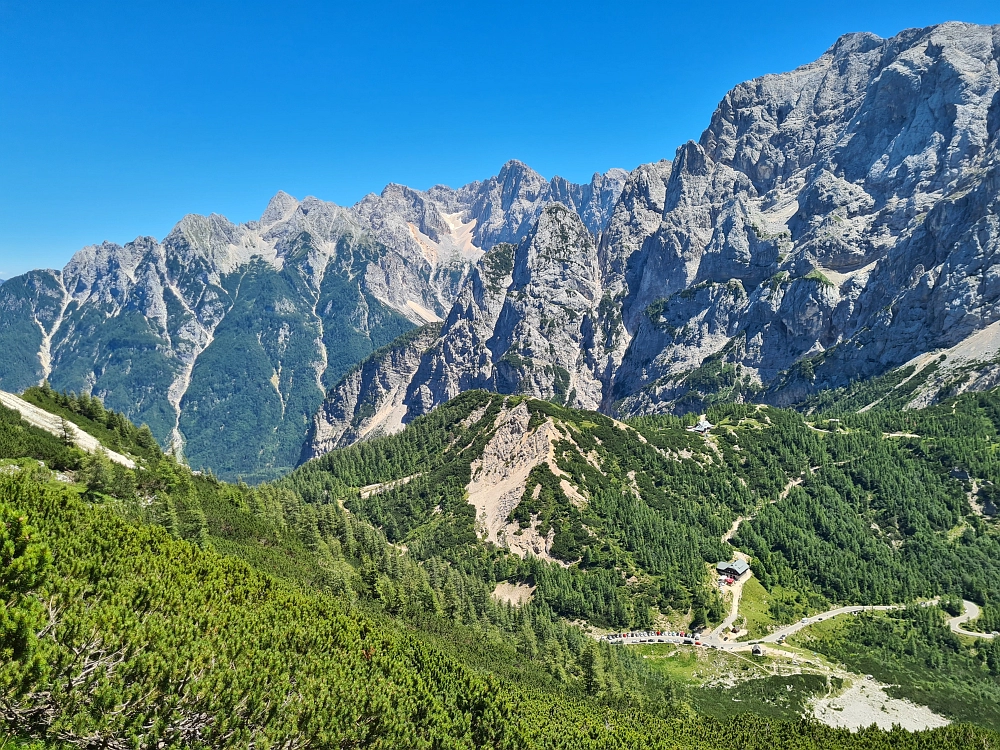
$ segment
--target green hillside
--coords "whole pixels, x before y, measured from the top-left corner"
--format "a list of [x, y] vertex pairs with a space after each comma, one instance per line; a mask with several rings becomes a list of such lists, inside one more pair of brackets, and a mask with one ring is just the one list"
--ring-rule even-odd
[[[924, 411], [805, 418], [793, 411], [751, 406], [720, 406], [706, 415], [715, 426], [704, 438], [685, 429], [694, 421], [661, 416], [636, 420], [626, 427], [598, 414], [578, 412], [536, 401], [471, 392], [458, 397], [398, 435], [335, 452], [308, 464], [280, 483], [320, 508], [339, 503], [381, 529], [389, 541], [407, 549], [407, 556], [432, 566], [446, 560], [493, 586], [506, 581], [534, 585], [532, 602], [523, 609], [613, 629], [644, 628], [656, 622], [695, 626], [720, 621], [725, 610], [710, 582], [709, 565], [734, 553], [721, 539], [734, 526], [733, 543], [751, 556], [758, 594], [741, 608], [760, 632], [839, 605], [888, 605], [941, 596], [966, 598], [983, 605], [983, 616], [969, 627], [995, 630], [1000, 600], [1000, 529], [988, 510], [1000, 481], [996, 459], [1000, 394], [968, 395]], [[508, 555], [501, 545], [481, 542], [483, 527], [467, 497], [484, 453], [507, 415], [519, 408], [528, 410], [527, 435], [548, 423], [554, 428], [551, 460], [533, 466], [519, 503], [507, 520], [519, 528], [552, 533], [551, 563]], [[904, 695], [924, 702], [935, 690], [941, 700], [931, 702], [947, 715], [1000, 727], [1000, 714], [991, 698], [1000, 687], [995, 644], [932, 640], [929, 650], [947, 649], [934, 664], [951, 654], [964, 666], [949, 679], [929, 687], [928, 674], [902, 662], [882, 675]], [[971, 474], [968, 481], [952, 477], [955, 466]], [[826, 649], [837, 656], [847, 652], [833, 644]], [[927, 653], [911, 643], [907, 653]], [[567, 494], [586, 499], [581, 508]]]
[[[535, 466], [511, 521], [526, 529], [532, 517], [539, 534], [555, 531], [551, 555], [570, 567], [540, 566], [535, 561], [513, 561], [515, 577], [537, 583], [536, 597], [544, 599], [561, 615], [615, 627], [644, 626], [657, 613], [688, 612], [718, 620], [705, 566], [732, 554], [720, 539], [738, 517], [753, 517], [739, 526], [733, 542], [752, 556], [754, 571], [764, 585], [799, 592], [804, 606], [895, 603], [945, 594], [960, 595], [993, 608], [1000, 599], [1000, 540], [996, 523], [973, 508], [967, 495], [972, 485], [949, 475], [956, 465], [971, 471], [980, 501], [1000, 486], [996, 448], [1000, 423], [1000, 394], [967, 395], [926, 411], [849, 415], [833, 423], [820, 416], [808, 421], [794, 411], [743, 405], [718, 406], [706, 415], [715, 427], [706, 438], [686, 430], [683, 419], [652, 416], [621, 425], [600, 414], [568, 410], [543, 402], [470, 392], [455, 399], [401, 433], [330, 454], [308, 464], [280, 483], [318, 506], [339, 502], [383, 531], [390, 542], [405, 544], [412, 557], [487, 562], [502, 553], [496, 546], [477, 544], [475, 511], [465, 498], [474, 463], [495, 433], [497, 415], [521, 405], [530, 413], [529, 432], [550, 420], [559, 436], [553, 439], [553, 461]], [[582, 508], [570, 501], [553, 470], [587, 500]], [[384, 484], [378, 492], [363, 497], [359, 487]]]
[[[594, 620], [651, 617], [656, 607], [712, 612], [703, 559], [712, 559], [721, 545], [716, 535], [753, 495], [699, 497], [723, 470], [678, 422], [640, 426], [644, 440], [601, 417], [525, 401], [534, 430], [548, 419], [576, 426], [572, 441], [603, 469], [584, 469], [565, 446], [559, 461], [591, 501], [581, 509], [566, 500], [561, 486], [537, 470], [532, 519], [579, 543], [574, 565], [525, 561], [473, 541], [477, 529], [454, 495], [493, 430], [492, 420], [512, 404], [487, 394], [468, 394], [419, 421], [400, 436], [384, 438], [315, 461], [282, 483], [253, 488], [195, 475], [162, 455], [134, 472], [66, 449], [57, 438], [29, 428], [5, 410], [0, 413], [0, 469], [0, 596], [6, 604], [0, 624], [0, 717], [11, 733], [56, 747], [224, 747], [799, 748], [996, 748], [1000, 738], [985, 730], [959, 726], [921, 733], [835, 730], [811, 723], [744, 715], [721, 721], [692, 712], [686, 688], [630, 650], [599, 644], [565, 619], [590, 607]], [[619, 520], [610, 462], [645, 466], [628, 524]], [[536, 585], [534, 600], [518, 609], [490, 597], [496, 581], [521, 581]], [[656, 556], [635, 543], [631, 522], [653, 538], [700, 546]], [[362, 502], [359, 486], [428, 473], [380, 496], [382, 508]], [[398, 521], [392, 535], [367, 523], [379, 511]], [[612, 583], [622, 570], [629, 570], [639, 583]], [[641, 606], [626, 598], [628, 586], [640, 587]], [[735, 429], [767, 432], [742, 420]], [[678, 455], [659, 466], [651, 456]], [[674, 537], [687, 522], [691, 535]], [[58, 476], [36, 462], [63, 469]]]

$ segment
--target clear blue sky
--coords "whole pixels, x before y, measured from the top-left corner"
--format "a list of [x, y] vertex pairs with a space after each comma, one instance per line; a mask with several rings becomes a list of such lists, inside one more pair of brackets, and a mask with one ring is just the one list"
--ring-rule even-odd
[[423, 189], [438, 182], [455, 186], [494, 174], [505, 160], [518, 157], [542, 173], [584, 181], [595, 171], [672, 157], [679, 143], [699, 136], [726, 90], [741, 81], [815, 60], [843, 32], [866, 30], [888, 37], [902, 29], [950, 20], [1000, 24], [997, 0], [789, 2], [488, 2], [320, 2], [310, 1], [31, 2], [0, 0], [0, 279], [36, 266], [61, 267], [80, 246], [106, 239], [122, 243], [144, 233], [162, 238], [184, 213], [221, 213], [238, 222], [259, 217], [269, 197], [279, 190], [350, 204], [392, 180]]

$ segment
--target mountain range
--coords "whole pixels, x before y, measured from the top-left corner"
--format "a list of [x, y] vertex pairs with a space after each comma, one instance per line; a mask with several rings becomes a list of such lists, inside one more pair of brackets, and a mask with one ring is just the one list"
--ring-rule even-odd
[[370, 360], [332, 391], [316, 419], [311, 447], [313, 456], [378, 429], [390, 431], [470, 387], [526, 393], [619, 416], [698, 410], [718, 401], [763, 401], [783, 405], [798, 403], [819, 390], [843, 387], [906, 366], [928, 389], [912, 395], [925, 404], [938, 393], [988, 387], [997, 383], [998, 311], [997, 231], [1000, 28], [947, 24], [881, 39], [871, 34], [847, 34], [813, 64], [739, 85], [725, 96], [700, 140], [682, 145], [673, 161], [640, 166], [631, 173], [605, 229], [596, 241], [571, 210], [549, 206], [524, 240], [490, 251], [468, 278], [433, 347], [422, 338], [384, 353], [382, 365]]
[[281, 474], [296, 465], [312, 418], [328, 389], [356, 362], [416, 326], [445, 316], [484, 247], [522, 237], [545, 206], [556, 200], [572, 207], [595, 235], [600, 233], [625, 182], [624, 170], [596, 174], [589, 185], [576, 185], [557, 177], [548, 182], [520, 162], [510, 162], [493, 178], [454, 190], [440, 185], [423, 192], [392, 184], [348, 209], [310, 197], [300, 201], [278, 192], [258, 221], [237, 225], [218, 215], [184, 217], [162, 242], [144, 236], [122, 246], [107, 242], [80, 250], [62, 270], [36, 270], [8, 282], [0, 291], [0, 344], [8, 354], [0, 364], [0, 388], [18, 391], [47, 379], [58, 390], [91, 393], [150, 428], [161, 443], [184, 453], [193, 466], [210, 468], [224, 476], [257, 480]]
[[34, 271], [0, 287], [0, 389], [19, 390], [48, 378], [54, 388], [95, 393], [186, 455], [191, 465], [253, 480], [276, 476], [301, 460], [373, 435], [392, 432], [463, 391], [477, 388], [528, 395], [619, 416], [699, 410], [723, 400], [797, 405], [818, 392], [897, 372], [923, 404], [944, 393], [992, 386], [1000, 377], [1000, 272], [992, 261], [1000, 243], [998, 148], [1000, 125], [1000, 27], [950, 23], [882, 38], [866, 33], [846, 34], [813, 64], [738, 85], [723, 98], [700, 139], [680, 146], [673, 159], [595, 175], [587, 186], [545, 179], [520, 162], [508, 162], [496, 177], [454, 190], [440, 185], [422, 192], [394, 184], [348, 208], [278, 193], [259, 221], [236, 225], [219, 216], [186, 216], [161, 243], [150, 238], [83, 248], [62, 271]]

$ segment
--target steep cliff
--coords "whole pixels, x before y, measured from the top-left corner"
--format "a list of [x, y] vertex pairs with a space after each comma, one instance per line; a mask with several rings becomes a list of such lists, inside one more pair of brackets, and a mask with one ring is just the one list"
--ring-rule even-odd
[[407, 388], [420, 363], [422, 353], [437, 341], [441, 328], [440, 324], [430, 324], [409, 332], [389, 345], [378, 350], [350, 370], [330, 392], [314, 418], [303, 456], [305, 460], [370, 437], [398, 432], [402, 427], [407, 408], [405, 400]]
[[677, 152], [660, 225], [627, 260], [628, 295], [622, 312], [634, 339], [611, 387], [612, 400], [627, 413], [671, 408], [676, 398], [744, 397], [766, 387], [769, 399], [787, 404], [817, 389], [875, 375], [934, 348], [951, 346], [995, 320], [998, 299], [991, 266], [996, 247], [997, 132], [1000, 121], [1000, 27], [946, 24], [882, 39], [870, 34], [845, 35], [820, 60], [789, 73], [746, 82], [727, 94], [698, 143], [688, 143]]

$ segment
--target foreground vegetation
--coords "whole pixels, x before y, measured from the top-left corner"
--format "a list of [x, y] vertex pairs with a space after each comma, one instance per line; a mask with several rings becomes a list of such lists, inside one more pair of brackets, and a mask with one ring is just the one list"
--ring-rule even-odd
[[[884, 748], [998, 747], [1000, 739], [986, 729], [958, 726], [922, 733], [867, 731], [853, 734], [792, 719], [815, 684], [805, 684], [782, 702], [775, 686], [756, 681], [733, 693], [691, 690], [682, 679], [632, 651], [598, 644], [566, 620], [587, 613], [607, 623], [648, 623], [659, 607], [709, 619], [717, 615], [703, 564], [726, 552], [719, 538], [736, 516], [776, 508], [789, 481], [833, 442], [784, 411], [713, 413], [724, 431], [717, 449], [684, 430], [682, 421], [659, 418], [623, 430], [606, 418], [528, 401], [533, 425], [552, 419], [566, 426], [556, 463], [588, 497], [587, 507], [568, 509], [559, 484], [536, 474], [538, 516], [567, 539], [568, 567], [517, 558], [478, 542], [460, 490], [504, 400], [469, 393], [402, 433], [325, 457], [278, 484], [251, 488], [193, 474], [156, 450], [143, 456], [134, 472], [82, 453], [0, 409], [0, 548], [0, 596], [6, 604], [0, 624], [0, 717], [10, 730], [53, 746], [167, 747]], [[927, 571], [913, 580], [976, 593], [988, 606], [996, 595], [971, 558], [958, 583]], [[957, 505], [957, 518], [938, 519], [947, 548], [988, 549], [993, 531], [985, 521], [978, 536], [952, 533], [956, 523], [972, 523]], [[787, 578], [803, 606], [836, 598], [807, 567], [807, 576]], [[492, 599], [498, 581], [522, 581], [536, 586], [533, 601], [518, 608]], [[423, 473], [427, 476], [365, 501], [359, 487]], [[790, 562], [778, 544], [761, 570], [765, 590]], [[757, 707], [756, 713], [731, 717], [735, 697]], [[879, 591], [862, 572], [857, 590], [874, 599]], [[815, 470], [801, 484], [806, 497], [827, 485], [810, 485]], [[920, 457], [925, 471], [944, 459]]]
[[4, 595], [13, 604], [3, 628], [2, 715], [12, 728], [57, 745], [228, 747], [585, 747], [722, 748], [736, 742], [747, 748], [987, 747], [998, 738], [967, 727], [919, 734], [869, 732], [857, 735], [813, 725], [745, 716], [726, 723], [683, 713], [668, 719], [637, 709], [623, 711], [582, 696], [520, 684], [470, 669], [391, 622], [381, 621], [337, 598], [299, 590], [235, 560], [170, 537], [162, 528], [131, 525], [111, 507], [89, 505], [70, 489], [43, 484], [25, 476], [0, 479], [5, 528]]

